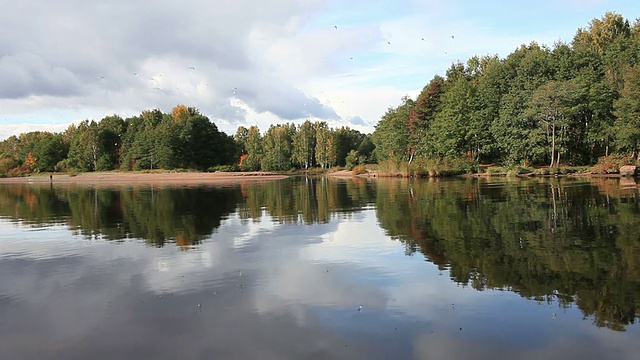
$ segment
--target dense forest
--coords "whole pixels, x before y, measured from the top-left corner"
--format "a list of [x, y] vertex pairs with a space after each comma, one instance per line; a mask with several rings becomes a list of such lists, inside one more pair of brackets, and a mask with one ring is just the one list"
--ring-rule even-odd
[[0, 143], [0, 176], [16, 176], [38, 172], [175, 169], [218, 170], [290, 170], [294, 168], [329, 167], [335, 165], [352, 165], [369, 160], [374, 147], [369, 136], [345, 127], [337, 129], [329, 128], [327, 123], [305, 121], [302, 125], [286, 124], [272, 125], [263, 135], [256, 125], [249, 128], [239, 127], [237, 133], [232, 137], [218, 130], [217, 126], [195, 108], [177, 105], [169, 115], [156, 109], [142, 112], [139, 116], [123, 119], [118, 116], [107, 116], [98, 122], [86, 120], [77, 125], [71, 125], [64, 133], [32, 132], [10, 137]]
[[399, 106], [387, 110], [370, 136], [346, 127], [332, 129], [324, 122], [273, 125], [263, 134], [257, 126], [238, 128], [234, 137], [221, 132], [213, 122], [194, 108], [178, 105], [168, 114], [155, 110], [143, 111], [139, 116], [123, 119], [116, 115], [108, 116], [97, 122], [88, 120], [70, 126], [64, 133], [32, 132], [10, 137], [0, 143], [0, 176], [17, 176], [35, 172], [163, 169], [226, 170], [285, 170], [352, 166], [377, 161], [398, 164], [414, 164], [435, 159], [461, 159], [467, 162], [503, 164], [507, 166], [558, 165], [591, 165], [612, 154], [636, 163], [640, 157], [640, 21], [630, 22], [617, 13], [606, 13], [602, 18], [592, 20], [587, 27], [578, 30], [571, 43], [557, 43], [550, 47], [533, 43], [521, 46], [502, 60], [496, 55], [477, 56], [451, 65], [444, 77], [436, 75], [415, 99], [404, 97]]
[[640, 21], [636, 20], [632, 25], [619, 14], [607, 13], [600, 19], [593, 19], [585, 29], [579, 29], [570, 44], [558, 42], [551, 47], [541, 46], [534, 42], [520, 47], [503, 59], [496, 56], [474, 56], [465, 62], [454, 63], [447, 71], [445, 77], [435, 76], [415, 100], [405, 96], [398, 107], [389, 109], [379, 122], [373, 135], [378, 159], [411, 162], [417, 159], [448, 157], [470, 157], [482, 163], [494, 163], [518, 165], [541, 164], [552, 166], [559, 164], [584, 165], [595, 163], [599, 158], [613, 153], [628, 155], [636, 161], [640, 158]]

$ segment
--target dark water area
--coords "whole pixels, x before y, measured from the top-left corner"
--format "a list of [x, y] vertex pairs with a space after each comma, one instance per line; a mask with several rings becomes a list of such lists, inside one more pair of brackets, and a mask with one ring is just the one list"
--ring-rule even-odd
[[434, 181], [342, 179], [296, 177], [281, 181], [193, 187], [102, 187], [28, 184], [0, 185], [0, 359], [500, 359], [638, 359], [640, 352], [640, 196], [635, 184], [616, 179], [459, 179]]

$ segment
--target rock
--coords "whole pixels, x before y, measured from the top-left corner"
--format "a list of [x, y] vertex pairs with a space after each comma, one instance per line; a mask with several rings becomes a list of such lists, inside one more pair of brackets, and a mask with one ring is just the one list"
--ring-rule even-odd
[[638, 167], [633, 165], [624, 165], [626, 166], [622, 166], [619, 171], [621, 176], [636, 176], [638, 172]]

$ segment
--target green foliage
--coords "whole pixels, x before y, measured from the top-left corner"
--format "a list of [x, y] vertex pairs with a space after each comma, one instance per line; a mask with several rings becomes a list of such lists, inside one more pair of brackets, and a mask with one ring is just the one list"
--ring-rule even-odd
[[457, 61], [447, 70], [445, 78], [437, 76], [426, 86], [416, 100], [404, 96], [399, 106], [389, 109], [381, 118], [372, 137], [376, 147], [376, 155], [379, 161], [387, 160], [413, 162], [419, 159], [471, 156], [478, 161], [508, 165], [528, 163], [536, 165], [547, 164], [553, 167], [568, 165], [588, 165], [613, 152], [629, 153], [640, 159], [640, 51], [640, 22], [636, 21], [632, 26], [620, 14], [607, 13], [600, 19], [594, 19], [586, 29], [580, 29], [571, 44], [557, 43], [551, 48], [534, 42], [520, 47], [503, 59], [496, 56], [472, 57], [465, 63]]
[[379, 162], [390, 159], [399, 159], [409, 161], [410, 157], [409, 140], [409, 127], [407, 127], [407, 122], [414, 106], [414, 101], [407, 97], [404, 97], [401, 104], [396, 108], [389, 108], [379, 121], [372, 136], [372, 140], [375, 145], [375, 155]]
[[291, 129], [289, 125], [272, 125], [267, 132], [262, 140], [264, 155], [261, 162], [261, 169], [269, 171], [283, 171], [291, 169], [291, 154], [292, 148]]
[[346, 166], [346, 158], [349, 153], [353, 150], [357, 150], [359, 146], [366, 137], [367, 136], [356, 130], [351, 129], [348, 127], [341, 127], [333, 131], [333, 135], [335, 143], [336, 161], [337, 166]]
[[360, 156], [363, 163], [372, 163], [376, 162], [375, 151], [375, 145], [371, 139], [371, 135], [367, 134], [363, 138], [359, 145], [358, 144], [357, 152]]
[[241, 167], [242, 171], [255, 171], [260, 170], [260, 166], [263, 156], [262, 138], [259, 130], [257, 126], [251, 126], [247, 132], [246, 139], [244, 142], [245, 150], [247, 155], [242, 162]]
[[506, 174], [507, 172], [508, 171], [504, 168], [499, 166], [490, 166], [486, 168], [485, 172], [490, 175]]
[[423, 158], [419, 158], [411, 163], [388, 160], [381, 162], [378, 167], [378, 175], [382, 177], [436, 177], [451, 176], [469, 173], [474, 173], [478, 172], [478, 164], [474, 159], [467, 157], [460, 157], [458, 158], [433, 158], [427, 159]]
[[534, 169], [528, 167], [520, 166], [513, 166], [515, 167], [507, 168], [506, 171], [508, 176], [522, 175], [526, 174], [530, 174], [534, 172]]
[[478, 164], [473, 158], [467, 157], [457, 157], [455, 158], [444, 158], [420, 159], [411, 164], [409, 168], [411, 176], [422, 177], [427, 175], [431, 177], [453, 176], [463, 174], [478, 173]]
[[384, 161], [379, 162], [377, 172], [379, 177], [408, 177], [410, 172], [408, 167], [409, 165], [407, 162], [399, 161], [393, 159], [383, 160]]
[[359, 159], [358, 152], [355, 150], [351, 150], [347, 155], [345, 159], [346, 167], [347, 170], [353, 170], [354, 167], [359, 164]]
[[633, 66], [624, 76], [624, 86], [620, 93], [620, 98], [614, 102], [616, 119], [615, 124], [616, 133], [614, 135], [617, 140], [617, 146], [620, 151], [632, 153], [632, 155], [640, 159], [640, 66]]
[[324, 169], [328, 168], [336, 164], [337, 158], [337, 138], [334, 131], [327, 126], [326, 122], [316, 123], [316, 146], [315, 148], [316, 162]]
[[292, 146], [292, 156], [291, 158], [293, 163], [304, 169], [308, 169], [314, 165], [315, 161], [316, 133], [314, 126], [308, 119], [303, 124], [298, 127], [294, 135], [293, 133]]
[[236, 172], [240, 171], [240, 167], [237, 165], [215, 165], [217, 166], [210, 167], [206, 170], [209, 172]]

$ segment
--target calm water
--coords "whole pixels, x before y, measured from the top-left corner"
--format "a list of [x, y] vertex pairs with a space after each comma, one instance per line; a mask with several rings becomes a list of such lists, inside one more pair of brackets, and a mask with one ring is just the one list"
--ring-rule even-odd
[[637, 359], [640, 354], [640, 260], [640, 210], [638, 189], [616, 180], [458, 180], [436, 181], [381, 180], [375, 181], [294, 178], [283, 181], [214, 187], [99, 188], [74, 186], [0, 185], [0, 359], [299, 359], [304, 358], [401, 359]]

